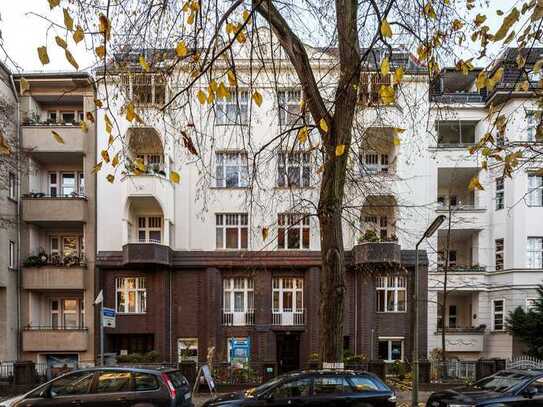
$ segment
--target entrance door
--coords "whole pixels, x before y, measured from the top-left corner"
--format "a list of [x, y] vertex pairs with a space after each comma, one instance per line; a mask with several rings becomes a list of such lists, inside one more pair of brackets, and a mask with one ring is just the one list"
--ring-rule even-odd
[[299, 355], [300, 338], [299, 334], [290, 334], [282, 333], [277, 335], [276, 339], [277, 345], [277, 360], [279, 373], [283, 373], [299, 369]]

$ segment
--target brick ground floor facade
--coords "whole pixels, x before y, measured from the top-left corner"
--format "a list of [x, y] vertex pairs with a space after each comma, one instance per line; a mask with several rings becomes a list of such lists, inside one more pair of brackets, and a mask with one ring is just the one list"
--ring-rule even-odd
[[[319, 330], [320, 252], [243, 252], [153, 252], [148, 246], [137, 249], [124, 247], [123, 252], [99, 253], [99, 282], [104, 291], [104, 305], [118, 310], [116, 329], [106, 329], [105, 351], [109, 353], [126, 354], [158, 351], [163, 361], [174, 362], [188, 358], [204, 362], [212, 348], [215, 362], [245, 361], [274, 364], [279, 371], [295, 369], [305, 365], [313, 353], [319, 353]], [[350, 354], [363, 355], [368, 359], [409, 360], [412, 349], [412, 339], [414, 272], [414, 252], [398, 251], [395, 262], [388, 259], [360, 259], [357, 253], [347, 252], [346, 295], [344, 322], [344, 347]], [[426, 308], [427, 274], [426, 255], [421, 256], [421, 291], [423, 297], [419, 303], [422, 324], [419, 330], [421, 356], [426, 354]]]

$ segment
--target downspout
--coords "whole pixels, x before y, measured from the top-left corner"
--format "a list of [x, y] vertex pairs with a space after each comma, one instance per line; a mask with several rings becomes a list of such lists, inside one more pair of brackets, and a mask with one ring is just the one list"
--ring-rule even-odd
[[17, 282], [16, 291], [17, 305], [16, 309], [17, 315], [17, 332], [16, 351], [18, 361], [21, 355], [21, 291], [21, 269], [20, 265], [21, 253], [21, 238], [22, 234], [21, 229], [21, 168], [20, 151], [21, 147], [20, 114], [20, 101], [12, 74], [9, 74], [13, 94], [15, 98], [17, 108], [16, 131], [17, 146], [16, 147], [17, 185], [17, 201], [16, 220], [17, 236], [16, 253], [17, 276], [16, 280]]
[[354, 276], [354, 330], [354, 355], [358, 355], [358, 311], [357, 313], [358, 307], [358, 285], [359, 281], [358, 274], [355, 269]]

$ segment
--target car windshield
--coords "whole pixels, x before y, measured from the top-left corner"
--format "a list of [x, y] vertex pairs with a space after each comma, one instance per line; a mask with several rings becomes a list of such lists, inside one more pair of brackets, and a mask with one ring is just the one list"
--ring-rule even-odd
[[495, 375], [485, 378], [475, 383], [473, 387], [477, 389], [493, 391], [503, 393], [509, 391], [521, 383], [526, 379], [525, 375], [513, 373], [499, 373]]
[[254, 397], [263, 393], [272, 388], [276, 385], [280, 383], [285, 377], [285, 375], [281, 375], [257, 387], [251, 388], [245, 391], [244, 393], [246, 397]]

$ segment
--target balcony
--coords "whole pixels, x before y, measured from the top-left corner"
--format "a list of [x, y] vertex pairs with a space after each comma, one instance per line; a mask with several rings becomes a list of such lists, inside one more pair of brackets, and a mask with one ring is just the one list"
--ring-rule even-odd
[[171, 181], [167, 178], [163, 176], [155, 174], [144, 174], [142, 175], [129, 175], [124, 177], [121, 182], [123, 191], [123, 195], [125, 199], [135, 200], [141, 198], [153, 198], [158, 202], [165, 219], [173, 219], [174, 197], [174, 187]]
[[253, 309], [246, 311], [237, 311], [223, 310], [223, 326], [249, 326], [254, 325], [255, 321], [255, 314]]
[[394, 263], [399, 264], [401, 261], [401, 250], [400, 245], [395, 241], [390, 242], [362, 242], [353, 247], [353, 260], [355, 265], [382, 263]]
[[32, 326], [24, 329], [22, 333], [22, 348], [23, 352], [82, 352], [88, 349], [89, 334], [87, 328], [79, 329], [55, 329], [44, 327], [38, 327]]
[[277, 326], [304, 326], [305, 322], [305, 318], [304, 317], [305, 313], [303, 309], [299, 310], [286, 309], [280, 310], [276, 309], [272, 311], [272, 325]]
[[62, 290], [66, 289], [83, 290], [85, 287], [84, 280], [86, 267], [80, 266], [74, 266], [70, 267], [64, 266], [46, 265], [39, 267], [23, 267], [22, 280], [23, 289], [36, 290]]
[[[76, 125], [44, 124], [28, 124], [22, 126], [22, 145], [24, 149], [34, 155], [39, 159], [41, 156], [45, 158], [49, 155], [56, 155], [64, 153], [77, 153], [83, 155], [87, 148], [87, 140], [91, 139], [82, 131], [80, 127]], [[64, 143], [57, 141], [53, 135], [53, 131], [60, 135]]]
[[170, 247], [154, 241], [143, 241], [131, 242], [124, 245], [122, 249], [123, 255], [123, 264], [158, 264], [167, 266], [171, 266], [172, 262], [172, 251]]
[[23, 215], [23, 221], [41, 226], [46, 226], [51, 223], [62, 222], [64, 226], [71, 224], [74, 225], [88, 222], [88, 205], [87, 198], [83, 196], [65, 197], [54, 196], [54, 197], [43, 194], [29, 194], [23, 197], [22, 207]]

